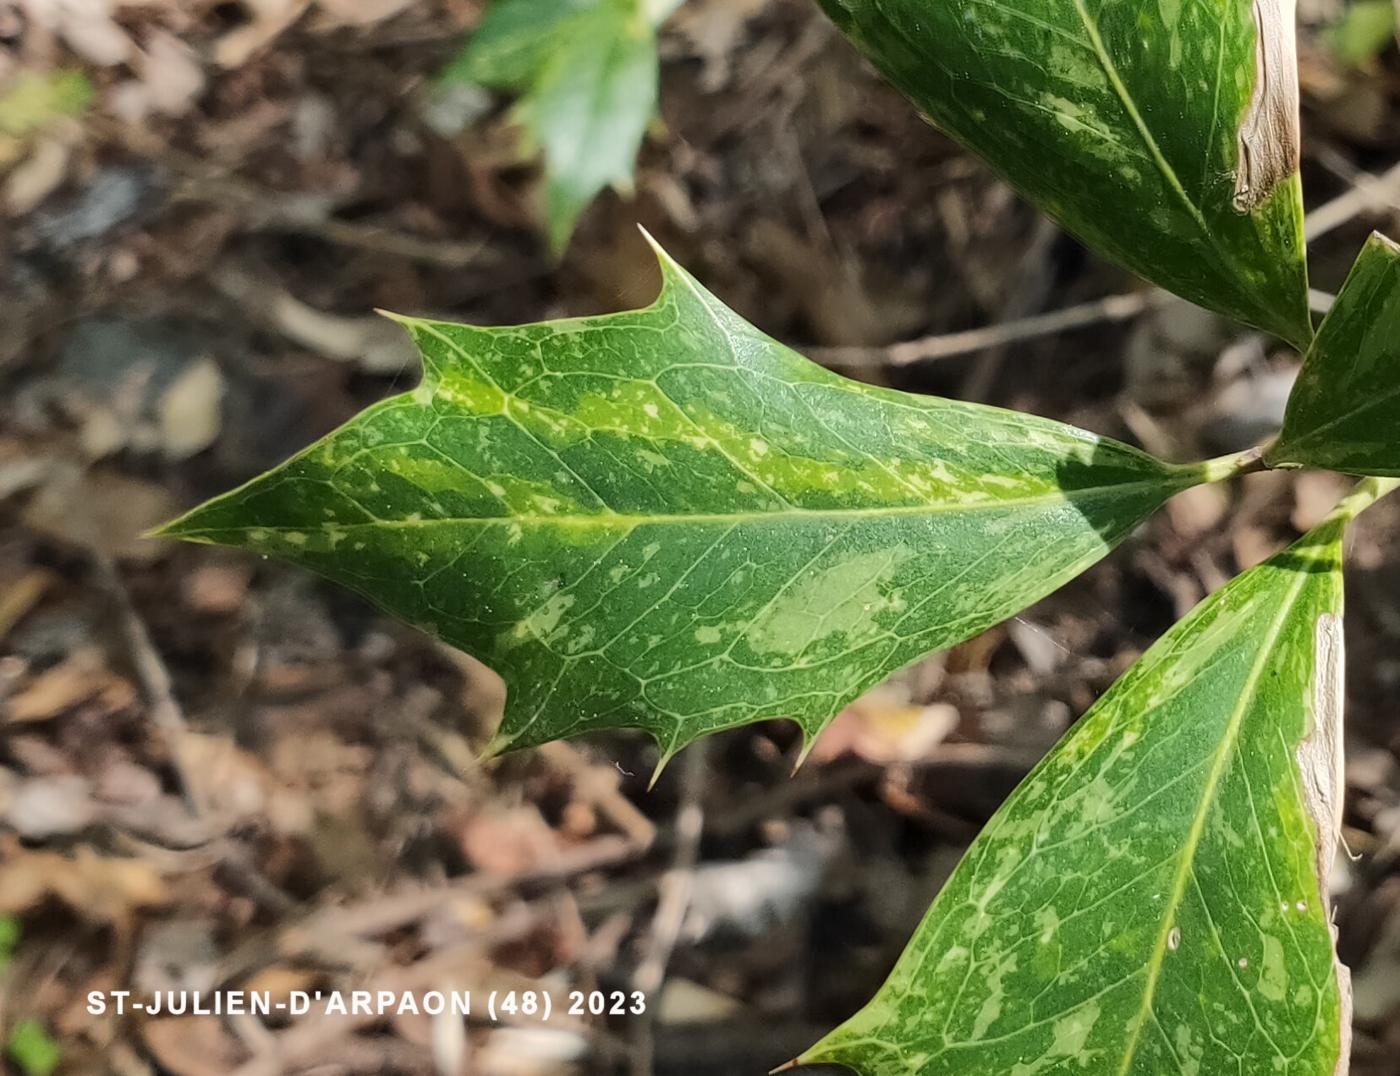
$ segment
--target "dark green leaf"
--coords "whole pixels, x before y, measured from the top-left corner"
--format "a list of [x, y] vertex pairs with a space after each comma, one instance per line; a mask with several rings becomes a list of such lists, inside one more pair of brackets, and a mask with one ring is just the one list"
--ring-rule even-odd
[[1303, 349], [1312, 335], [1307, 304], [1300, 184], [1298, 178], [1297, 88], [1292, 3], [1281, 0], [1223, 0], [1217, 3], [1111, 3], [1106, 0], [819, 0], [834, 20], [898, 87], [946, 132], [988, 160], [1031, 200], [1090, 245], [1149, 279], [1195, 302], [1270, 330]]
[[953, 644], [1016, 612], [1095, 562], [1171, 493], [1232, 470], [1232, 463], [1168, 466], [1129, 447], [1053, 422], [997, 409], [876, 389], [832, 374], [756, 331], [663, 256], [664, 288], [655, 305], [625, 314], [508, 328], [478, 328], [404, 318], [426, 360], [421, 388], [381, 403], [273, 472], [188, 514], [165, 529], [173, 536], [243, 546], [303, 563], [495, 666], [511, 692], [497, 747], [524, 746], [598, 729], [633, 727], [648, 730], [669, 754], [701, 734], [771, 717], [792, 717], [811, 736], [863, 688], [930, 650]]
[[1363, 474], [1400, 476], [1400, 246], [1378, 234], [1373, 234], [1363, 249], [1309, 351], [1288, 402], [1283, 431], [1265, 456], [1270, 465], [1307, 465]]
[[1327, 522], [1279, 555], [1238, 577], [1198, 606], [1118, 681], [1023, 782], [983, 830], [936, 899], [886, 984], [866, 1007], [801, 1058], [805, 1062], [838, 1062], [865, 1076], [1080, 1073], [1086, 1076], [1172, 1073], [1333, 1076], [1346, 1039], [1348, 975], [1335, 958], [1326, 881], [1337, 840], [1341, 803], [1342, 610], [1341, 539], [1349, 517], [1396, 484], [1368, 480]]

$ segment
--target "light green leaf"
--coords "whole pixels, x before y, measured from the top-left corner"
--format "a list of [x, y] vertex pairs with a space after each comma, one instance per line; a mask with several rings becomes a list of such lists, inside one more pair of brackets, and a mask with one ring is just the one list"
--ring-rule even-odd
[[18, 138], [38, 132], [57, 119], [81, 115], [91, 103], [93, 92], [86, 75], [77, 70], [59, 69], [49, 72], [27, 72], [20, 75], [0, 93], [0, 136]]
[[634, 0], [602, 0], [594, 8], [571, 19], [555, 36], [556, 45], [531, 89], [519, 103], [519, 114], [532, 139], [543, 149], [546, 163], [546, 208], [550, 246], [558, 252], [564, 248], [580, 213], [601, 190], [610, 185], [630, 194], [634, 164], [657, 100], [658, 61], [654, 31]]
[[519, 90], [528, 86], [538, 75], [554, 46], [553, 37], [559, 26], [581, 12], [598, 6], [598, 0], [496, 0], [473, 32], [465, 48], [443, 72], [439, 79], [445, 82], [468, 82], [500, 90]]
[[167, 526], [171, 536], [236, 545], [291, 559], [336, 580], [497, 668], [510, 688], [497, 748], [526, 746], [602, 728], [645, 728], [669, 755], [698, 735], [767, 718], [792, 717], [810, 737], [847, 701], [900, 665], [962, 640], [1028, 605], [1097, 560], [1173, 492], [1232, 471], [1233, 463], [1170, 466], [1123, 445], [1058, 423], [987, 407], [905, 394], [843, 379], [757, 332], [662, 255], [664, 288], [653, 306], [629, 313], [508, 328], [482, 328], [404, 318], [425, 358], [425, 378], [418, 390], [380, 403], [281, 467]]
[[86, 75], [77, 70], [59, 69], [46, 72], [25, 71], [0, 90], [0, 171], [8, 168], [24, 157], [32, 140], [60, 121], [82, 114], [91, 104], [93, 92]]
[[1092, 708], [1015, 791], [980, 834], [936, 899], [886, 984], [868, 1005], [799, 1060], [845, 1063], [864, 1076], [1079, 1073], [1086, 1076], [1172, 1073], [1333, 1076], [1346, 1038], [1348, 975], [1335, 958], [1325, 880], [1334, 854], [1341, 809], [1342, 604], [1341, 539], [1348, 518], [1394, 485], [1368, 480], [1331, 518], [1280, 555], [1241, 575], [1207, 599], [1145, 654]]
[[1327, 36], [1337, 62], [1346, 67], [1362, 67], [1374, 60], [1384, 49], [1395, 43], [1397, 34], [1397, 8], [1394, 0], [1357, 0], [1348, 5], [1342, 17], [1329, 31]]
[[0, 916], [0, 971], [8, 966], [18, 945], [21, 932], [19, 920], [11, 915]]
[[50, 1076], [56, 1070], [61, 1059], [61, 1049], [40, 1021], [30, 1018], [18, 1022], [12, 1029], [6, 1041], [6, 1052], [25, 1076]]
[[939, 127], [986, 159], [1030, 199], [1086, 243], [1147, 278], [1199, 304], [1274, 332], [1302, 349], [1310, 338], [1298, 160], [1297, 85], [1292, 0], [1126, 3], [1103, 0], [819, 0], [836, 23]]
[[1269, 465], [1307, 465], [1361, 474], [1400, 476], [1400, 246], [1376, 232], [1369, 238], [1329, 312], [1306, 358], [1289, 399], [1282, 434], [1265, 454]]
[[532, 150], [542, 150], [545, 159], [547, 228], [552, 249], [562, 251], [582, 210], [608, 185], [630, 192], [635, 159], [656, 106], [658, 70], [655, 27], [676, 5], [655, 0], [498, 0], [461, 54], [441, 77], [446, 84], [463, 80], [522, 93], [517, 112]]

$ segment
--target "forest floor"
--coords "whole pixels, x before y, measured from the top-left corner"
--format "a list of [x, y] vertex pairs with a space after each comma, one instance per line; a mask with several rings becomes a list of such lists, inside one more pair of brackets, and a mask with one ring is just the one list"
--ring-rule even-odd
[[[26, 70], [81, 69], [95, 92], [91, 109], [23, 141], [0, 133], [0, 923], [19, 936], [0, 982], [0, 1034], [29, 1036], [7, 1065], [37, 1075], [56, 1046], [61, 1072], [272, 1073], [762, 1073], [793, 1056], [870, 997], [968, 842], [1030, 766], [1130, 663], [1197, 600], [1322, 518], [1347, 483], [1332, 474], [1264, 474], [1182, 495], [1096, 568], [1011, 621], [920, 663], [844, 711], [794, 777], [795, 728], [778, 721], [719, 735], [683, 753], [648, 792], [656, 750], [642, 735], [596, 736], [478, 763], [504, 697], [494, 674], [304, 572], [237, 553], [141, 538], [153, 524], [266, 468], [417, 377], [414, 352], [374, 307], [492, 325], [622, 309], [650, 302], [659, 280], [638, 222], [722, 299], [770, 335], [872, 382], [1031, 410], [1183, 460], [1246, 448], [1276, 428], [1299, 358], [1285, 347], [1181, 303], [1146, 302], [1135, 316], [934, 357], [947, 333], [1008, 324], [1144, 287], [1056, 230], [878, 80], [808, 0], [688, 0], [663, 31], [660, 115], [642, 153], [634, 200], [607, 193], [587, 211], [562, 261], [540, 241], [538, 168], [520, 157], [505, 100], [481, 94], [431, 116], [427, 88], [481, 15], [478, 0], [94, 0], [47, 28], [29, 3], [0, 5], [0, 84]], [[1400, 503], [1366, 514], [1349, 544], [1347, 846], [1333, 881], [1342, 953], [1356, 975], [1355, 1073], [1400, 1073]], [[1335, 292], [1370, 227], [1400, 233], [1400, 56], [1394, 43], [1355, 67], [1339, 60], [1329, 28], [1344, 14], [1336, 0], [1302, 0], [1304, 171], [1316, 288]], [[406, 989], [648, 991], [646, 1016], [470, 1019], [289, 1016], [285, 1019], [90, 1013], [88, 993], [232, 987], [254, 990]]]

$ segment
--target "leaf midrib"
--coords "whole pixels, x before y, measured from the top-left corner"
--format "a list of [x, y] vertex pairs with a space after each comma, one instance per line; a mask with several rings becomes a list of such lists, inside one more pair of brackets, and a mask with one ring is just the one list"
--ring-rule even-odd
[[1286, 597], [1281, 603], [1258, 650], [1258, 657], [1251, 667], [1224, 733], [1201, 796], [1201, 802], [1182, 848], [1180, 862], [1164, 912], [1158, 937], [1148, 963], [1148, 977], [1140, 1007], [1131, 1024], [1117, 1076], [1127, 1076], [1137, 1056], [1138, 1042], [1152, 1008], [1172, 929], [1192, 874], [1198, 849], [1223, 776], [1234, 753], [1244, 718], [1255, 701], [1258, 685], [1276, 644], [1308, 578], [1307, 572], [1298, 571]]
[[[1205, 219], [1204, 210], [1189, 195], [1172, 165], [1167, 159], [1121, 76], [1099, 32], [1097, 21], [1089, 11], [1084, 0], [1073, 0], [1073, 4], [1099, 65], [1166, 185], [1180, 201], [1196, 225], [1205, 244], [1219, 268], [1238, 282], [1241, 292], [1253, 294], [1265, 310], [1274, 309], [1270, 297], [1255, 290], [1250, 274], [1242, 269], [1237, 260], [1221, 243], [1214, 230]], [[1218, 122], [1218, 115], [1213, 115], [1213, 123]], [[1215, 89], [1218, 96], [1219, 82]]]
[[883, 507], [819, 509], [784, 508], [757, 512], [644, 514], [603, 511], [588, 514], [534, 513], [473, 517], [451, 516], [426, 519], [377, 519], [349, 522], [325, 521], [302, 525], [249, 524], [229, 527], [209, 526], [182, 530], [178, 520], [163, 532], [172, 537], [257, 531], [313, 533], [330, 529], [341, 531], [368, 528], [414, 528], [434, 526], [491, 526], [514, 525], [612, 529], [675, 524], [737, 524], [803, 519], [898, 518], [1065, 504], [1154, 489], [1168, 496], [1198, 483], [1195, 475], [1177, 477], [1168, 473], [1158, 479], [1084, 488], [1068, 492], [965, 503], [943, 502]]

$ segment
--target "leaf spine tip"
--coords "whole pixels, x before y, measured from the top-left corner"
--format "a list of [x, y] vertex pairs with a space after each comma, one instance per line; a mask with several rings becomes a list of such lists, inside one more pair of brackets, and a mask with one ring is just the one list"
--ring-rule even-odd
[[801, 729], [802, 738], [800, 747], [788, 777], [795, 777], [815, 746], [817, 737], [808, 733], [806, 729]]
[[663, 771], [680, 748], [674, 746], [668, 750], [663, 750], [658, 760], [647, 785], [647, 791], [651, 792], [654, 788]]

